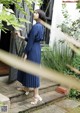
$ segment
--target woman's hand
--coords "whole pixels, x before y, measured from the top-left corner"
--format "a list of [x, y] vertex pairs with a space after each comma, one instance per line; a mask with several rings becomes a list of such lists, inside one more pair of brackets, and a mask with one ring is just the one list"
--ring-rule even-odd
[[19, 31], [18, 31], [15, 32], [15, 33], [19, 38], [24, 39], [26, 38], [22, 36], [21, 35]]
[[23, 53], [22, 56], [22, 57], [25, 61], [27, 58], [27, 54]]
[[24, 60], [28, 59], [27, 58], [27, 54], [24, 55]]

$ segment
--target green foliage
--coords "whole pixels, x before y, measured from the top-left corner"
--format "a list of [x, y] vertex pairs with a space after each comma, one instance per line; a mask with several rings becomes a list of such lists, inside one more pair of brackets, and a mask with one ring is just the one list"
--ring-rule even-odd
[[77, 9], [80, 9], [80, 0], [77, 2]]
[[80, 18], [75, 21], [71, 23], [70, 24], [70, 20], [67, 20], [67, 23], [65, 20], [64, 24], [63, 22], [61, 26], [61, 31], [68, 34], [68, 35], [72, 36], [77, 39], [80, 39], [80, 26], [79, 28], [80, 24]]
[[[62, 32], [66, 33], [70, 36], [72, 36], [76, 39], [80, 40], [80, 18], [76, 19], [78, 20], [73, 21], [70, 19], [70, 15], [69, 15], [67, 10], [66, 9], [66, 4], [63, 4], [63, 8], [62, 13], [65, 19], [64, 20], [62, 24], [63, 25], [58, 26], [61, 27]], [[80, 70], [79, 68], [80, 66], [80, 62], [79, 58], [80, 60], [80, 56], [76, 55], [73, 57], [73, 59], [71, 65], [79, 70]], [[75, 76], [79, 78], [80, 78], [80, 76], [79, 76], [74, 72], [68, 69], [66, 71], [67, 74]], [[79, 2], [78, 1], [78, 3], [79, 3]]]
[[78, 20], [73, 21], [71, 20], [70, 15], [69, 16], [67, 9], [66, 11], [66, 6], [67, 5], [63, 4], [63, 8], [62, 13], [65, 19], [61, 25], [58, 26], [61, 27], [61, 31], [68, 34], [68, 35], [72, 36], [77, 39], [79, 39], [80, 37], [80, 18], [76, 19]]
[[[73, 21], [71, 20], [70, 15], [69, 15], [67, 10], [66, 9], [66, 4], [63, 4], [63, 8], [62, 13], [65, 19], [62, 24], [63, 25], [58, 26], [61, 27], [61, 31], [68, 34], [70, 36], [72, 36], [77, 39], [80, 40], [80, 18], [76, 19], [78, 20]], [[76, 69], [80, 70], [80, 56], [76, 55], [75, 54], [72, 60], [71, 65], [72, 66], [76, 68]], [[69, 97], [79, 99], [80, 97], [80, 92], [75, 89], [71, 89], [69, 93]], [[68, 68], [65, 67], [64, 72], [66, 74], [72, 75], [75, 76], [80, 79], [80, 75], [79, 75], [72, 71]], [[80, 9], [80, 1], [78, 2], [77, 3], [77, 9]]]
[[0, 3], [4, 4], [5, 7], [9, 8], [10, 6], [10, 4], [14, 4], [16, 7], [17, 8], [19, 9], [21, 6], [19, 5], [23, 2], [25, 2], [29, 9], [32, 9], [32, 4], [34, 3], [38, 3], [36, 4], [41, 5], [42, 4], [42, 0], [34, 0], [36, 1], [32, 0], [0, 0]]
[[[75, 55], [72, 61], [71, 65], [76, 68], [76, 69], [80, 71], [80, 56], [76, 55]], [[75, 76], [80, 79], [80, 75], [78, 75], [78, 74], [74, 72], [69, 70], [68, 73], [74, 76]]]
[[[54, 69], [58, 71], [59, 72], [63, 72], [66, 76], [66, 74], [70, 75], [75, 76], [80, 79], [80, 75], [79, 75], [72, 71], [68, 68], [67, 69], [66, 64], [69, 64], [74, 67], [78, 69], [79, 71], [80, 69], [80, 56], [74, 55], [73, 56], [73, 52], [69, 49], [71, 48], [64, 48], [64, 43], [57, 43], [59, 44], [55, 43], [55, 46], [54, 44], [53, 50], [49, 47], [48, 46], [44, 47], [43, 46], [42, 53], [42, 65], [44, 65], [54, 70]], [[75, 89], [71, 89], [69, 93], [69, 97], [72, 98], [74, 98], [79, 99], [80, 97], [80, 92]]]
[[80, 92], [75, 89], [70, 89], [69, 96], [69, 97], [73, 98], [80, 99]]
[[[27, 11], [26, 13], [25, 9], [22, 4], [24, 4], [28, 7], [30, 11], [33, 11], [33, 6], [32, 8], [33, 3], [38, 3], [36, 4], [41, 5], [42, 4], [42, 0], [34, 0], [36, 1], [32, 0], [0, 0], [0, 4], [3, 4], [4, 8], [3, 6], [3, 10], [1, 14], [0, 12], [0, 21], [5, 21], [9, 27], [11, 25], [12, 26], [16, 29], [18, 30], [19, 28], [24, 27], [22, 23], [21, 25], [21, 22], [26, 22], [30, 23], [24, 19], [17, 18], [14, 13], [10, 8], [10, 5], [14, 5], [16, 9], [20, 11], [22, 14], [27, 15]], [[2, 24], [1, 22], [0, 24], [0, 29], [5, 30], [5, 29]]]
[[[12, 25], [15, 29], [17, 29], [21, 27], [25, 27], [23, 25], [22, 26], [16, 17], [15, 17], [14, 13], [10, 13], [8, 9], [7, 12], [5, 8], [0, 15], [0, 20], [5, 21], [7, 23], [7, 27], [8, 26]], [[3, 25], [1, 24], [0, 24], [1, 26]]]
[[60, 72], [64, 72], [65, 74], [65, 72], [67, 68], [66, 69], [66, 64], [71, 64], [72, 58], [72, 53], [70, 49], [70, 47], [69, 49], [66, 45], [64, 48], [64, 44], [59, 42], [60, 43], [56, 43], [56, 41], [53, 48], [53, 51], [52, 49], [48, 47], [44, 47], [42, 53], [42, 64], [52, 69], [54, 69]]
[[0, 106], [3, 106], [4, 105], [3, 102], [0, 102]]

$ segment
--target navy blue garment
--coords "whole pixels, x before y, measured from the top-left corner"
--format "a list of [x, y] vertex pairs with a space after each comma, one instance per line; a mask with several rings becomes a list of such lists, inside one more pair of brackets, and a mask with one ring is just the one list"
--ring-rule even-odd
[[[28, 35], [28, 39], [27, 46], [26, 45], [24, 52], [25, 50], [25, 54], [27, 54], [27, 60], [29, 60], [38, 64], [40, 64], [41, 60], [41, 50], [40, 41], [43, 40], [44, 33], [44, 29], [43, 25], [38, 22], [38, 23], [35, 24], [32, 28]], [[21, 71], [19, 71], [18, 74], [18, 81], [22, 83], [23, 85], [27, 87], [36, 88], [40, 86], [40, 80], [38, 76], [34, 75], [34, 76], [28, 73], [25, 73]]]

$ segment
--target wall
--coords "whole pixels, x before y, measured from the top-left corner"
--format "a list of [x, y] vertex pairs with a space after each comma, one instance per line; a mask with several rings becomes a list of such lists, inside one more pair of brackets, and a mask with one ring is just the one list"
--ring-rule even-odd
[[[59, 30], [57, 30], [57, 26], [61, 24], [64, 19], [62, 15], [62, 10], [61, 12], [62, 8], [62, 0], [55, 0], [54, 3], [53, 11], [52, 24], [50, 38], [49, 46], [52, 47], [53, 47], [53, 45], [56, 39], [57, 40], [65, 38], [64, 37], [63, 35], [62, 37], [62, 32], [61, 34]], [[69, 16], [70, 15], [72, 20], [74, 21], [75, 20], [79, 17], [80, 17], [80, 13], [79, 12], [76, 8], [76, 4], [74, 1], [73, 3], [69, 2], [71, 3], [66, 3], [68, 12], [69, 12]]]

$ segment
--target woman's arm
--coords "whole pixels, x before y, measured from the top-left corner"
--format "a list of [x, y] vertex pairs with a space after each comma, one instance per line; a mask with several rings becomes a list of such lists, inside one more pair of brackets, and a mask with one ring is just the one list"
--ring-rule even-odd
[[21, 36], [21, 35], [19, 31], [15, 32], [15, 34], [20, 38], [26, 41], [27, 42], [28, 41], [28, 37], [26, 36], [27, 37]]
[[27, 54], [32, 48], [36, 35], [37, 37], [38, 31], [38, 26], [36, 25], [34, 25], [31, 30], [28, 36], [28, 41], [27, 45], [25, 49], [25, 53]]
[[20, 38], [25, 40], [25, 37], [21, 36], [20, 32], [18, 31], [16, 31], [15, 34]]

